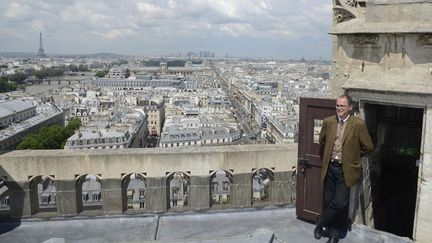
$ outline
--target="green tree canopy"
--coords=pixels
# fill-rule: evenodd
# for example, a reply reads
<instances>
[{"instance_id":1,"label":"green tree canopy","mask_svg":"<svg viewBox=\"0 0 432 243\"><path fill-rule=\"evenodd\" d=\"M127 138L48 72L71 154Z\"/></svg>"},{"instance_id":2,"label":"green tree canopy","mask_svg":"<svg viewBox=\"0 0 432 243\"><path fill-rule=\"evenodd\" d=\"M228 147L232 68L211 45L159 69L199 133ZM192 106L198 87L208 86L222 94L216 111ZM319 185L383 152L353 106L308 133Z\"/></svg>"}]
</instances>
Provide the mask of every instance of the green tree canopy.
<instances>
[{"instance_id":1,"label":"green tree canopy","mask_svg":"<svg viewBox=\"0 0 432 243\"><path fill-rule=\"evenodd\" d=\"M95 75L97 77L102 78L106 76L107 73L108 75L109 70L98 70Z\"/></svg>"},{"instance_id":2,"label":"green tree canopy","mask_svg":"<svg viewBox=\"0 0 432 243\"><path fill-rule=\"evenodd\" d=\"M55 68L51 67L49 68L42 68L42 69L38 71L34 71L33 74L35 76L39 79L42 79L48 77L63 76L64 72L64 69L62 68Z\"/></svg>"},{"instance_id":3,"label":"green tree canopy","mask_svg":"<svg viewBox=\"0 0 432 243\"><path fill-rule=\"evenodd\" d=\"M17 147L18 150L31 149L60 149L64 148L65 143L68 138L74 134L75 130L79 128L81 124L81 120L78 118L72 118L66 127L62 127L58 125L54 125L40 129L37 133L27 136Z\"/></svg>"},{"instance_id":4,"label":"green tree canopy","mask_svg":"<svg viewBox=\"0 0 432 243\"><path fill-rule=\"evenodd\" d=\"M78 70L82 72L89 71L88 66L83 64L80 64L78 68Z\"/></svg>"},{"instance_id":5,"label":"green tree canopy","mask_svg":"<svg viewBox=\"0 0 432 243\"><path fill-rule=\"evenodd\" d=\"M15 91L17 88L17 84L14 82L9 82L7 77L2 76L1 78L0 76L0 93L9 92L11 91Z\"/></svg>"},{"instance_id":6,"label":"green tree canopy","mask_svg":"<svg viewBox=\"0 0 432 243\"><path fill-rule=\"evenodd\" d=\"M27 78L27 76L22 72L17 72L14 74L8 76L10 77L8 77L10 81L20 84L24 83L24 82Z\"/></svg>"},{"instance_id":7,"label":"green tree canopy","mask_svg":"<svg viewBox=\"0 0 432 243\"><path fill-rule=\"evenodd\" d=\"M75 64L70 64L68 67L70 71L74 72L78 72L79 71L78 66L74 65Z\"/></svg>"}]
</instances>

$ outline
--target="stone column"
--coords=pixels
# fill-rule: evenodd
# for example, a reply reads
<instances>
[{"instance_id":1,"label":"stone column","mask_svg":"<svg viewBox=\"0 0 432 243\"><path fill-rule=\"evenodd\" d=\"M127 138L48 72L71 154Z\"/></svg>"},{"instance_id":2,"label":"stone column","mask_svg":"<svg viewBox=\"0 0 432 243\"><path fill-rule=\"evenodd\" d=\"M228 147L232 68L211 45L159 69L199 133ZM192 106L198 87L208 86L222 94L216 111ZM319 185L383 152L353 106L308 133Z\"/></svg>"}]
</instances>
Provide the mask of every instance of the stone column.
<instances>
[{"instance_id":1,"label":"stone column","mask_svg":"<svg viewBox=\"0 0 432 243\"><path fill-rule=\"evenodd\" d=\"M165 177L146 177L147 186L146 191L147 189L147 195L146 196L148 200L147 203L147 211L155 213L159 213L167 211L167 205L168 201L167 194L167 178Z\"/></svg>"},{"instance_id":2,"label":"stone column","mask_svg":"<svg viewBox=\"0 0 432 243\"><path fill-rule=\"evenodd\" d=\"M196 210L208 210L210 207L210 176L191 176L190 179L191 179L190 204L191 209Z\"/></svg>"},{"instance_id":3,"label":"stone column","mask_svg":"<svg viewBox=\"0 0 432 243\"><path fill-rule=\"evenodd\" d=\"M420 242L429 242L432 237L432 228L430 227L432 223L432 154L432 106L428 104L427 110L425 110L426 115L424 120L425 124L425 130L423 133L424 144L423 145L423 157L420 165L420 169L419 174L422 176L419 179L417 201L416 216L417 220L415 222L413 236L415 241Z\"/></svg>"},{"instance_id":4,"label":"stone column","mask_svg":"<svg viewBox=\"0 0 432 243\"><path fill-rule=\"evenodd\" d=\"M103 205L102 210L103 208L104 213L113 214L118 214L122 213L122 200L121 179L103 179L101 180L102 190L102 199Z\"/></svg>"},{"instance_id":5,"label":"stone column","mask_svg":"<svg viewBox=\"0 0 432 243\"><path fill-rule=\"evenodd\" d=\"M39 178L33 180L28 184L29 190L28 190L30 205L31 215L33 215L39 212L39 206L38 189L38 185L41 181L41 177L37 177Z\"/></svg>"},{"instance_id":6,"label":"stone column","mask_svg":"<svg viewBox=\"0 0 432 243\"><path fill-rule=\"evenodd\" d=\"M27 217L31 216L31 209L29 187L29 182L24 182L8 181L7 184L9 189L10 203L10 214L12 218L16 218Z\"/></svg>"},{"instance_id":7,"label":"stone column","mask_svg":"<svg viewBox=\"0 0 432 243\"><path fill-rule=\"evenodd\" d=\"M57 211L59 215L64 216L69 216L76 215L77 213L77 204L76 181L74 180L57 180L55 181L56 191L56 195ZM81 200L81 197L77 198Z\"/></svg>"},{"instance_id":8,"label":"stone column","mask_svg":"<svg viewBox=\"0 0 432 243\"><path fill-rule=\"evenodd\" d=\"M242 173L240 174L233 174L233 181L231 185L231 196L232 200L231 205L234 207L250 207L252 202L252 173Z\"/></svg>"}]
</instances>

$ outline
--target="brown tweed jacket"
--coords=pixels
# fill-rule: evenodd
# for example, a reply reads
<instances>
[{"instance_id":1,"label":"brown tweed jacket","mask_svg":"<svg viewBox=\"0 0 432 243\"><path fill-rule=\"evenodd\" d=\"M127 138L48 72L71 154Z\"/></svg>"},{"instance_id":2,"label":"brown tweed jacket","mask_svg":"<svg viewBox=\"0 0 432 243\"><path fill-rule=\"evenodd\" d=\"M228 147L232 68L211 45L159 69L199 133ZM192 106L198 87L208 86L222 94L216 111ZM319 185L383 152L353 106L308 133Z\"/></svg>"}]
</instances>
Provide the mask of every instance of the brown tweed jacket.
<instances>
[{"instance_id":1,"label":"brown tweed jacket","mask_svg":"<svg viewBox=\"0 0 432 243\"><path fill-rule=\"evenodd\" d=\"M350 187L356 184L361 174L362 167L361 160L362 153L367 154L373 151L374 147L367 129L365 122L359 118L355 117L351 115L347 122L342 139L342 166L345 182L348 187ZM321 179L323 182L326 175L334 144L336 138L337 120L336 114L324 119L319 139L320 143L324 145L324 152L322 156L322 163Z\"/></svg>"}]
</instances>

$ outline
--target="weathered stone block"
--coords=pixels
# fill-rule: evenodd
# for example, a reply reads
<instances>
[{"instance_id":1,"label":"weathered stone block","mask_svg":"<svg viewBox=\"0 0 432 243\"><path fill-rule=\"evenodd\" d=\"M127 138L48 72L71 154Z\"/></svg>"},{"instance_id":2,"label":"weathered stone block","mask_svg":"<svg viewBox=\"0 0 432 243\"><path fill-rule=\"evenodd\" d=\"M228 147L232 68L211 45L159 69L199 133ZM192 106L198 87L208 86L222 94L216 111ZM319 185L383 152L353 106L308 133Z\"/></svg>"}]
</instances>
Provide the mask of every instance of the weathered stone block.
<instances>
[{"instance_id":1,"label":"weathered stone block","mask_svg":"<svg viewBox=\"0 0 432 243\"><path fill-rule=\"evenodd\" d=\"M190 207L194 210L205 210L210 208L210 176L191 176L191 184Z\"/></svg>"},{"instance_id":2,"label":"weathered stone block","mask_svg":"<svg viewBox=\"0 0 432 243\"><path fill-rule=\"evenodd\" d=\"M77 214L76 191L76 181L74 180L57 180L55 181L56 191L56 197L57 209L58 213L62 216L66 216L75 215Z\"/></svg>"},{"instance_id":3,"label":"weathered stone block","mask_svg":"<svg viewBox=\"0 0 432 243\"><path fill-rule=\"evenodd\" d=\"M122 211L122 190L121 183L122 183L121 179L103 179L101 180L102 188L102 196L103 206L102 208L105 213L121 213Z\"/></svg>"},{"instance_id":4,"label":"weathered stone block","mask_svg":"<svg viewBox=\"0 0 432 243\"><path fill-rule=\"evenodd\" d=\"M233 177L233 182L231 186L232 202L232 206L235 207L250 207L252 202L252 173L243 173L241 174L234 174Z\"/></svg>"},{"instance_id":5,"label":"weathered stone block","mask_svg":"<svg viewBox=\"0 0 432 243\"><path fill-rule=\"evenodd\" d=\"M10 209L11 217L14 218L18 218L31 216L31 210L29 190L29 183L27 182L19 182L12 181L8 182L9 189L10 195L9 193L10 199Z\"/></svg>"},{"instance_id":6,"label":"weathered stone block","mask_svg":"<svg viewBox=\"0 0 432 243\"><path fill-rule=\"evenodd\" d=\"M270 190L271 202L278 203L291 203L292 201L292 187L291 189L292 181L292 172L287 171L289 172L275 172L274 175L274 179L270 184Z\"/></svg>"},{"instance_id":7,"label":"weathered stone block","mask_svg":"<svg viewBox=\"0 0 432 243\"><path fill-rule=\"evenodd\" d=\"M146 180L147 184L148 206L147 208L149 212L151 212L158 213L167 211L168 202L167 191L168 193L167 186L167 178L165 177L147 177Z\"/></svg>"}]
</instances>

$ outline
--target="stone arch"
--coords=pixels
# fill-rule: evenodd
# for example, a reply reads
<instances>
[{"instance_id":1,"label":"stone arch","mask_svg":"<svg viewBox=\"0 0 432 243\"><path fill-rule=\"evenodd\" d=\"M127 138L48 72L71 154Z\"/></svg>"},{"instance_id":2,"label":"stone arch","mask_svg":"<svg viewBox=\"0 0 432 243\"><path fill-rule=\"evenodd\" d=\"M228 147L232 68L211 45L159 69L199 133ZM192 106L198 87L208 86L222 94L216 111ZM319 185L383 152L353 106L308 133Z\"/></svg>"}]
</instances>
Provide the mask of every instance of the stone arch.
<instances>
[{"instance_id":1,"label":"stone arch","mask_svg":"<svg viewBox=\"0 0 432 243\"><path fill-rule=\"evenodd\" d=\"M182 172L172 172L167 175L167 188L168 208L178 208L189 207L189 200L191 181L188 173Z\"/></svg>"},{"instance_id":2,"label":"stone arch","mask_svg":"<svg viewBox=\"0 0 432 243\"><path fill-rule=\"evenodd\" d=\"M9 188L6 181L4 179L0 178L0 212L3 211L9 211L10 209L10 201Z\"/></svg>"},{"instance_id":3,"label":"stone arch","mask_svg":"<svg viewBox=\"0 0 432 243\"><path fill-rule=\"evenodd\" d=\"M144 173L131 173L123 176L122 179L122 211L133 210L143 210L146 208L148 199L146 191L147 189L147 184Z\"/></svg>"},{"instance_id":4,"label":"stone arch","mask_svg":"<svg viewBox=\"0 0 432 243\"><path fill-rule=\"evenodd\" d=\"M229 205L231 201L231 186L233 177L231 172L224 170L220 170L216 171L213 171L210 175L210 204L211 206L218 205Z\"/></svg>"},{"instance_id":5,"label":"stone arch","mask_svg":"<svg viewBox=\"0 0 432 243\"><path fill-rule=\"evenodd\" d=\"M101 175L83 174L76 177L76 194L77 212L80 212L84 210L98 210L102 209L103 204L102 197L102 190Z\"/></svg>"},{"instance_id":6,"label":"stone arch","mask_svg":"<svg viewBox=\"0 0 432 243\"><path fill-rule=\"evenodd\" d=\"M57 210L56 195L56 189L54 176L48 176L38 175L36 176L32 176L29 180L29 188L31 213L34 214L40 212L48 212Z\"/></svg>"},{"instance_id":7,"label":"stone arch","mask_svg":"<svg viewBox=\"0 0 432 243\"><path fill-rule=\"evenodd\" d=\"M270 186L272 182L274 179L274 172L272 169L266 168L261 168L253 171L252 182L252 204L257 203L270 201L272 195L272 191Z\"/></svg>"}]
</instances>

